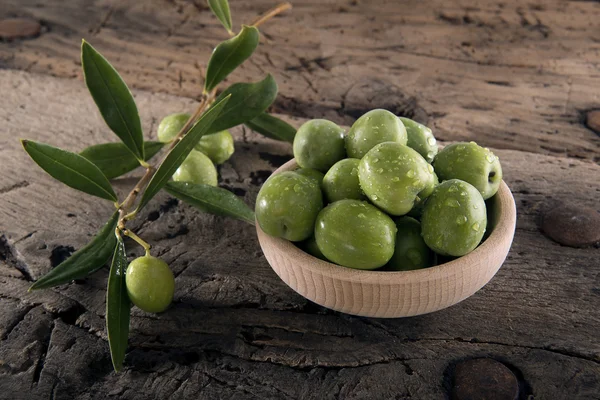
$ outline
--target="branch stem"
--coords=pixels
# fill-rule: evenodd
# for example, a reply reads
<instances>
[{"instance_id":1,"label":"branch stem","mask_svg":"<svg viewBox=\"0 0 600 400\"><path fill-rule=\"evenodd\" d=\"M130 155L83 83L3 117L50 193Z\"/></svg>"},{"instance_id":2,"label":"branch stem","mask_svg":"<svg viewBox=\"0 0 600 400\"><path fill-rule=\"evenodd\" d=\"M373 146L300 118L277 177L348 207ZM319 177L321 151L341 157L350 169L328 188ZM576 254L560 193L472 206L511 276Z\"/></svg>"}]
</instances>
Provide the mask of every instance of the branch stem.
<instances>
[{"instance_id":1,"label":"branch stem","mask_svg":"<svg viewBox=\"0 0 600 400\"><path fill-rule=\"evenodd\" d=\"M189 129L194 123L201 115L205 111L210 95L205 95L203 94L200 100L199 106L189 119L186 122L175 137L171 142L167 150L167 154L181 139L185 135Z\"/></svg>"},{"instance_id":2,"label":"branch stem","mask_svg":"<svg viewBox=\"0 0 600 400\"><path fill-rule=\"evenodd\" d=\"M129 212L134 204L137 197L144 189L153 177L158 167L165 159L168 154L188 131L193 124L202 114L214 96L215 92L211 92L209 95L203 96L198 107L192 116L188 120L175 137L170 144L164 157L156 167L148 164L148 166L145 173L125 199L119 208L120 213L119 226L124 229L124 222L132 218L136 215L136 211Z\"/></svg>"},{"instance_id":3,"label":"branch stem","mask_svg":"<svg viewBox=\"0 0 600 400\"><path fill-rule=\"evenodd\" d=\"M216 91L212 91L209 95L203 95L197 109L184 125L170 144L165 155L161 161L155 166L145 163L146 170L144 174L122 203L118 205L119 213L118 229L126 235L130 237L145 248L147 254L151 246L125 227L125 222L133 218L137 213L137 209L130 212L139 194L143 191L154 176L158 168L166 158L168 154L183 137L196 120L198 119L214 99Z\"/></svg>"},{"instance_id":4,"label":"branch stem","mask_svg":"<svg viewBox=\"0 0 600 400\"><path fill-rule=\"evenodd\" d=\"M135 200L138 195L147 184L153 176L156 168L152 166L148 166L145 173L132 190L121 205L120 209L126 212L131 208Z\"/></svg>"},{"instance_id":5,"label":"branch stem","mask_svg":"<svg viewBox=\"0 0 600 400\"><path fill-rule=\"evenodd\" d=\"M288 2L285 2L280 4L262 15L256 20L252 23L252 26L257 27L277 15L287 10L292 8L292 4Z\"/></svg>"},{"instance_id":6,"label":"branch stem","mask_svg":"<svg viewBox=\"0 0 600 400\"><path fill-rule=\"evenodd\" d=\"M148 184L154 176L158 168L164 161L170 152L181 140L192 126L216 98L216 88L209 93L203 93L198 106L196 110L183 126L169 145L161 161L155 167L144 161L140 161L141 165L147 169L145 173L125 199L119 206L119 214L118 229L126 235L133 239L145 248L147 253L151 246L125 227L126 221L132 219L137 214L137 210L131 211L138 195L143 192ZM284 2L263 14L259 18L253 22L253 26L257 27L277 15L293 7L290 2Z\"/></svg>"},{"instance_id":7,"label":"branch stem","mask_svg":"<svg viewBox=\"0 0 600 400\"><path fill-rule=\"evenodd\" d=\"M129 237L135 241L141 246L144 248L147 257L150 253L151 245L146 242L134 233L131 231L127 229L123 229L121 230L124 235Z\"/></svg>"}]
</instances>

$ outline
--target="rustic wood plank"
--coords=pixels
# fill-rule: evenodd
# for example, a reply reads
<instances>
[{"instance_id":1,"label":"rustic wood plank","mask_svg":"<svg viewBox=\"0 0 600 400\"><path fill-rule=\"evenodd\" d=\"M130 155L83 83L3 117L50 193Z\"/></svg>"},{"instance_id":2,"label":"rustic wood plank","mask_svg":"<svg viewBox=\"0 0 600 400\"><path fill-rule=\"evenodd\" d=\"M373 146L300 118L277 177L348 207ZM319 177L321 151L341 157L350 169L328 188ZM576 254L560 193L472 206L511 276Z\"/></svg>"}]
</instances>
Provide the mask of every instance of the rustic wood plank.
<instances>
[{"instance_id":1,"label":"rustic wood plank","mask_svg":"<svg viewBox=\"0 0 600 400\"><path fill-rule=\"evenodd\" d=\"M443 0L388 2L330 0L326 1L295 1L293 10L262 27L265 38L257 53L228 80L257 79L268 71L275 75L282 93L274 107L279 112L310 118L325 117L348 125L368 108L383 107L433 125L440 138L447 140L475 140L493 148L520 150L599 161L600 137L584 125L586 110L599 107L600 3L591 1L479 1L476 5L467 0L448 2ZM0 66L66 77L81 77L78 54L80 37L86 37L113 62L133 87L190 97L199 96L202 71L215 44L226 38L226 33L202 1L97 1L42 2L30 0L5 0L2 5L7 15L37 19L43 22L45 33L36 39L11 42L0 46ZM230 4L235 25L253 20L257 14L273 6L273 0L239 0Z\"/></svg>"},{"instance_id":2,"label":"rustic wood plank","mask_svg":"<svg viewBox=\"0 0 600 400\"><path fill-rule=\"evenodd\" d=\"M241 222L201 214L161 193L134 223L136 229L174 269L177 286L173 308L158 316L134 310L126 372L114 375L110 362L104 325L106 269L82 281L50 290L28 293L29 279L38 277L72 250L82 246L110 214L112 205L62 186L37 168L20 148L17 137L26 137L75 150L115 138L104 125L82 82L4 69L0 73L0 118L2 122L0 162L10 173L0 175L0 318L0 389L11 398L105 398L107 394L129 399L160 398L258 398L265 399L402 398L429 399L446 397L450 389L454 363L470 357L491 356L512 367L520 378L523 396L534 395L536 399L595 399L600 391L599 295L600 289L599 248L576 249L560 246L539 233L538 218L542 211L559 201L576 200L578 204L598 208L600 166L595 163L511 150L497 150L518 207L518 225L512 252L495 278L476 295L445 311L408 319L384 320L354 317L326 310L303 299L282 283L263 258L252 227ZM251 205L263 180L274 168L290 158L291 147L235 128L236 153L221 169L221 184L234 188ZM135 91L145 132L155 136L156 122L167 113L190 109L194 104L186 98ZM116 182L120 195L136 181L127 177ZM137 248L129 243L128 254L140 254Z\"/></svg>"}]
</instances>

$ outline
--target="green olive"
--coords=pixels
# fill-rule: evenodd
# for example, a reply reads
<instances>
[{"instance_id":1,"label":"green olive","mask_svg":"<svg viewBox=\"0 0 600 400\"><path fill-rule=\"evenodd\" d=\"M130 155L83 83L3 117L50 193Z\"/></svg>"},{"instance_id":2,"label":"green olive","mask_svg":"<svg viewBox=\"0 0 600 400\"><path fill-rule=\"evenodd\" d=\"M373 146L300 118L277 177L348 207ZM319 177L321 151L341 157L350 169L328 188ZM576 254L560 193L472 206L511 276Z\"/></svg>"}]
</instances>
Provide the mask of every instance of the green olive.
<instances>
[{"instance_id":1,"label":"green olive","mask_svg":"<svg viewBox=\"0 0 600 400\"><path fill-rule=\"evenodd\" d=\"M407 134L407 145L419 153L429 163L431 163L438 152L438 148L435 137L434 137L430 128L408 118L402 117L398 117L403 123L406 128Z\"/></svg>"},{"instance_id":2,"label":"green olive","mask_svg":"<svg viewBox=\"0 0 600 400\"><path fill-rule=\"evenodd\" d=\"M216 168L210 159L204 154L193 149L188 156L176 171L173 176L173 180L183 182L189 182L214 186L218 186L218 177Z\"/></svg>"},{"instance_id":3,"label":"green olive","mask_svg":"<svg viewBox=\"0 0 600 400\"><path fill-rule=\"evenodd\" d=\"M299 243L299 247L306 252L314 257L318 258L325 261L328 261L319 248L316 242L316 240L314 235L312 235L312 236L304 241Z\"/></svg>"},{"instance_id":4,"label":"green olive","mask_svg":"<svg viewBox=\"0 0 600 400\"><path fill-rule=\"evenodd\" d=\"M487 219L486 205L479 191L469 183L456 179L452 179L443 182L435 188L433 192L426 201L421 219L422 229L422 235L429 248L441 255L462 256L474 250L480 242L486 229Z\"/></svg>"},{"instance_id":5,"label":"green olive","mask_svg":"<svg viewBox=\"0 0 600 400\"><path fill-rule=\"evenodd\" d=\"M386 269L398 271L405 271L419 269L429 267L433 265L433 253L427 246L421 235L421 224L416 219L406 216L396 219L396 224L397 230L394 254L388 263Z\"/></svg>"},{"instance_id":6,"label":"green olive","mask_svg":"<svg viewBox=\"0 0 600 400\"><path fill-rule=\"evenodd\" d=\"M257 197L255 211L257 221L264 232L272 236L284 238L291 241L301 241L310 237L313 233L316 218L319 212L323 207L322 193L319 186L314 179L296 173L291 171L287 171L271 176L263 185Z\"/></svg>"},{"instance_id":7,"label":"green olive","mask_svg":"<svg viewBox=\"0 0 600 400\"><path fill-rule=\"evenodd\" d=\"M396 227L392 219L372 205L358 200L345 199L330 204L319 213L315 229L315 237L317 245L325 257L333 262L346 267L369 270L378 268L386 264L394 254Z\"/></svg>"},{"instance_id":8,"label":"green olive","mask_svg":"<svg viewBox=\"0 0 600 400\"><path fill-rule=\"evenodd\" d=\"M404 145L394 142L385 142L374 146L361 160L359 166L359 179L361 187L369 199L377 206L392 215L399 216L408 213L413 207L416 201L420 200L420 194L430 188L434 179L432 166L426 162L421 155L414 150Z\"/></svg>"},{"instance_id":9,"label":"green olive","mask_svg":"<svg viewBox=\"0 0 600 400\"><path fill-rule=\"evenodd\" d=\"M439 185L439 181L437 175L433 172L434 180L432 184L422 191L419 195L419 199L407 215L416 219L420 219L422 214L423 209L428 197L432 194L434 189Z\"/></svg>"},{"instance_id":10,"label":"green olive","mask_svg":"<svg viewBox=\"0 0 600 400\"><path fill-rule=\"evenodd\" d=\"M358 168L360 160L351 158L347 158L339 161L331 167L324 177L322 187L327 199L331 203L340 200L345 199L366 200L367 198L362 191L359 183L358 172Z\"/></svg>"},{"instance_id":11,"label":"green olive","mask_svg":"<svg viewBox=\"0 0 600 400\"><path fill-rule=\"evenodd\" d=\"M137 258L130 263L126 272L126 286L129 298L135 305L144 311L149 312L158 313L166 310L172 301L174 292L175 283L173 273L165 262L155 257L147 255L142 257Z\"/></svg>"},{"instance_id":12,"label":"green olive","mask_svg":"<svg viewBox=\"0 0 600 400\"><path fill-rule=\"evenodd\" d=\"M222 164L229 159L234 152L234 141L232 136L229 131L225 130L223 131L203 136L195 147L195 150L202 152L210 158L213 163L217 165Z\"/></svg>"},{"instance_id":13,"label":"green olive","mask_svg":"<svg viewBox=\"0 0 600 400\"><path fill-rule=\"evenodd\" d=\"M407 134L406 129L398 117L389 111L382 109L375 109L366 113L356 120L352 126L346 138L346 149L349 157L360 159L377 144L390 141L405 145L407 142Z\"/></svg>"},{"instance_id":14,"label":"green olive","mask_svg":"<svg viewBox=\"0 0 600 400\"><path fill-rule=\"evenodd\" d=\"M448 145L436 156L433 164L436 172L442 181L453 179L459 179L469 183L477 188L485 200L495 195L502 180L502 169L498 157L493 154L489 149L481 147L474 142L467 143L459 143Z\"/></svg>"},{"instance_id":15,"label":"green olive","mask_svg":"<svg viewBox=\"0 0 600 400\"><path fill-rule=\"evenodd\" d=\"M171 114L162 119L158 126L157 133L158 140L165 143L173 140L190 117L190 115L186 113L174 113L176 114Z\"/></svg>"},{"instance_id":16,"label":"green olive","mask_svg":"<svg viewBox=\"0 0 600 400\"><path fill-rule=\"evenodd\" d=\"M346 156L344 140L344 132L342 128L330 121L322 119L316 119L304 123L298 130L295 136L293 144L293 154L299 166L303 168L312 168L325 173L332 165Z\"/></svg>"},{"instance_id":17,"label":"green olive","mask_svg":"<svg viewBox=\"0 0 600 400\"><path fill-rule=\"evenodd\" d=\"M323 173L314 169L310 168L300 168L294 171L295 172L299 174L313 179L321 186L323 181L324 175Z\"/></svg>"},{"instance_id":18,"label":"green olive","mask_svg":"<svg viewBox=\"0 0 600 400\"><path fill-rule=\"evenodd\" d=\"M437 175L434 170L434 172L432 172L433 177L433 181L428 184L425 189L420 192L418 197L422 200L423 200L430 196L433 192L435 188L439 185L439 180Z\"/></svg>"}]
</instances>

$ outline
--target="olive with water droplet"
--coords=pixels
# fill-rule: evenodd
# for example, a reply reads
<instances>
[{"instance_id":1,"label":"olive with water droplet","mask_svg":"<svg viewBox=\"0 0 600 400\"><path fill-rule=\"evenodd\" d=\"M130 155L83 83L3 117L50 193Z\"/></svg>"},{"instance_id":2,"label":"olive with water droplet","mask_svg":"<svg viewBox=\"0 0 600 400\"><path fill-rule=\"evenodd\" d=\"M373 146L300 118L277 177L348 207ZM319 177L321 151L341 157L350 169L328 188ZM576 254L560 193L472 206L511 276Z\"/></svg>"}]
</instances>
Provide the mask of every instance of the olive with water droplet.
<instances>
[{"instance_id":1,"label":"olive with water droplet","mask_svg":"<svg viewBox=\"0 0 600 400\"><path fill-rule=\"evenodd\" d=\"M202 152L210 158L213 163L217 164L221 164L228 160L234 152L234 141L232 135L226 130L219 132L203 136L195 147L195 150ZM174 139L190 117L190 114L184 113L174 113L163 118L159 124L157 131L158 140L162 142L169 142Z\"/></svg>"},{"instance_id":2,"label":"olive with water droplet","mask_svg":"<svg viewBox=\"0 0 600 400\"><path fill-rule=\"evenodd\" d=\"M324 176L322 187L326 197L330 203L344 199L366 200L367 199L362 190L359 183L358 172L359 161L361 160L350 158L336 162Z\"/></svg>"},{"instance_id":3,"label":"olive with water droplet","mask_svg":"<svg viewBox=\"0 0 600 400\"><path fill-rule=\"evenodd\" d=\"M395 222L397 230L394 254L386 266L386 269L398 271L405 271L419 269L429 267L433 265L434 256L432 252L427 246L421 235L421 224L416 219L406 216L398 218Z\"/></svg>"},{"instance_id":4,"label":"olive with water droplet","mask_svg":"<svg viewBox=\"0 0 600 400\"><path fill-rule=\"evenodd\" d=\"M423 197L420 193L430 191L434 182L434 175L428 167L429 165L421 155L414 150L404 145L394 142L386 142L377 145L362 158L359 165L359 179L361 187L369 199L377 206L391 215L399 216L408 213L413 207L416 201ZM374 161L375 157L379 160L375 165ZM399 164L392 164L398 159Z\"/></svg>"},{"instance_id":5,"label":"olive with water droplet","mask_svg":"<svg viewBox=\"0 0 600 400\"><path fill-rule=\"evenodd\" d=\"M291 171L287 171L271 176L263 185L257 197L255 209L256 218L262 230L272 236L284 238L291 241L302 241L312 236L316 217L323 206L322 193L317 182L313 179Z\"/></svg>"},{"instance_id":6,"label":"olive with water droplet","mask_svg":"<svg viewBox=\"0 0 600 400\"><path fill-rule=\"evenodd\" d=\"M406 117L399 117L406 128L407 134L407 145L419 153L428 163L432 162L438 152L437 142L430 128Z\"/></svg>"},{"instance_id":7,"label":"olive with water droplet","mask_svg":"<svg viewBox=\"0 0 600 400\"><path fill-rule=\"evenodd\" d=\"M419 193L419 197L422 199L425 199L430 196L437 185L439 185L439 181L437 176L433 170L430 170L433 176L433 179L426 188Z\"/></svg>"},{"instance_id":8,"label":"olive with water droplet","mask_svg":"<svg viewBox=\"0 0 600 400\"><path fill-rule=\"evenodd\" d=\"M157 129L157 134L158 140L164 143L172 141L190 117L190 114L184 113L175 113L167 116L162 119Z\"/></svg>"},{"instance_id":9,"label":"olive with water droplet","mask_svg":"<svg viewBox=\"0 0 600 400\"><path fill-rule=\"evenodd\" d=\"M485 203L479 191L469 183L455 179L443 182L437 186L427 200L425 204L421 220L422 228L422 235L425 242L432 250L441 255L461 256L467 254L476 248L484 236L487 219ZM463 191L468 195L458 198ZM452 191L453 186L456 190Z\"/></svg>"},{"instance_id":10,"label":"olive with water droplet","mask_svg":"<svg viewBox=\"0 0 600 400\"><path fill-rule=\"evenodd\" d=\"M476 187L479 191L485 200L495 195L502 180L502 169L498 158L489 149L481 147L474 142L467 143L459 143L448 145L437 155L433 164L436 172L441 180L458 179L465 181Z\"/></svg>"},{"instance_id":11,"label":"olive with water droplet","mask_svg":"<svg viewBox=\"0 0 600 400\"><path fill-rule=\"evenodd\" d=\"M217 165L222 164L230 158L234 152L234 141L230 132L226 130L223 131L203 136L194 148L194 149L203 153L206 155Z\"/></svg>"},{"instance_id":12,"label":"olive with water droplet","mask_svg":"<svg viewBox=\"0 0 600 400\"><path fill-rule=\"evenodd\" d=\"M315 237L317 245L326 258L333 262L346 267L370 270L378 268L386 264L393 255L397 228L392 219L387 215L369 203L357 200L345 199L330 204L319 213L315 228Z\"/></svg>"},{"instance_id":13,"label":"olive with water droplet","mask_svg":"<svg viewBox=\"0 0 600 400\"><path fill-rule=\"evenodd\" d=\"M419 193L418 198L413 207L407 215L416 219L420 219L427 199L431 194L437 185L439 185L439 181L437 175L433 173L434 180L433 180L432 184L427 187Z\"/></svg>"},{"instance_id":14,"label":"olive with water droplet","mask_svg":"<svg viewBox=\"0 0 600 400\"><path fill-rule=\"evenodd\" d=\"M338 161L346 157L344 134L343 129L333 122L323 119L315 119L306 122L299 128L295 136L293 144L293 154L299 166L303 168L312 168L325 173L330 167Z\"/></svg>"},{"instance_id":15,"label":"olive with water droplet","mask_svg":"<svg viewBox=\"0 0 600 400\"><path fill-rule=\"evenodd\" d=\"M323 173L314 169L310 168L300 168L294 171L295 172L299 174L313 179L321 186L323 181L324 175Z\"/></svg>"},{"instance_id":16,"label":"olive with water droplet","mask_svg":"<svg viewBox=\"0 0 600 400\"><path fill-rule=\"evenodd\" d=\"M218 186L218 176L216 168L210 159L204 154L196 150L192 150L183 162L178 168L172 177L174 181L189 182L214 186Z\"/></svg>"},{"instance_id":17,"label":"olive with water droplet","mask_svg":"<svg viewBox=\"0 0 600 400\"><path fill-rule=\"evenodd\" d=\"M371 149L375 146L380 143L391 141L403 144L407 144L407 136L406 129L398 117L389 111L382 109L375 109L368 112L356 120L349 131L346 140L346 149L349 157L360 159Z\"/></svg>"}]
</instances>

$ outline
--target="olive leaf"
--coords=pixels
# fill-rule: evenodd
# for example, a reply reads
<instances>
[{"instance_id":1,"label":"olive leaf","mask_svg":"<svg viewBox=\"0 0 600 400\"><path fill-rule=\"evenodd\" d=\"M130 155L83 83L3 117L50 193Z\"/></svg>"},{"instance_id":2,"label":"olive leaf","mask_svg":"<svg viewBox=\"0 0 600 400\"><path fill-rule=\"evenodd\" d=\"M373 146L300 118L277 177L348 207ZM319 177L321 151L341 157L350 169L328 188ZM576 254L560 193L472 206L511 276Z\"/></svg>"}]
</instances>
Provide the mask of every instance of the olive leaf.
<instances>
[{"instance_id":1,"label":"olive leaf","mask_svg":"<svg viewBox=\"0 0 600 400\"><path fill-rule=\"evenodd\" d=\"M107 143L95 145L89 147L80 152L81 155L96 165L104 174L109 179L113 179L133 170L140 165L139 162L127 147L121 142ZM144 152L145 156L144 161L148 161L163 148L164 143L155 141L144 142Z\"/></svg>"},{"instance_id":2,"label":"olive leaf","mask_svg":"<svg viewBox=\"0 0 600 400\"><path fill-rule=\"evenodd\" d=\"M246 121L244 124L251 129L267 137L277 140L293 143L296 132L295 128L286 122L267 113L263 113L249 121Z\"/></svg>"},{"instance_id":3,"label":"olive leaf","mask_svg":"<svg viewBox=\"0 0 600 400\"><path fill-rule=\"evenodd\" d=\"M73 188L92 195L108 200L117 201L117 197L109 181L98 167L84 157L78 154L45 144L33 141L22 139L21 142L25 150L34 161L51 176L60 181Z\"/></svg>"},{"instance_id":4,"label":"olive leaf","mask_svg":"<svg viewBox=\"0 0 600 400\"><path fill-rule=\"evenodd\" d=\"M130 309L131 305L126 288L125 275L127 267L127 261L124 243L119 236L115 247L108 279L106 299L106 319L107 333L111 357L114 370L118 372L122 367L128 342L130 315Z\"/></svg>"},{"instance_id":5,"label":"olive leaf","mask_svg":"<svg viewBox=\"0 0 600 400\"><path fill-rule=\"evenodd\" d=\"M102 116L109 127L123 142L131 151L139 161L144 159L143 135L138 110L131 92L119 74L109 62L88 43L84 39L81 49L81 59L85 82Z\"/></svg>"},{"instance_id":6,"label":"olive leaf","mask_svg":"<svg viewBox=\"0 0 600 400\"><path fill-rule=\"evenodd\" d=\"M196 122L168 154L151 179L143 194L137 209L140 210L146 205L148 201L154 197L158 191L164 187L167 182L199 141L203 135L207 133L215 120L220 114L230 99L230 96L226 96L217 102L199 118Z\"/></svg>"},{"instance_id":7,"label":"olive leaf","mask_svg":"<svg viewBox=\"0 0 600 400\"><path fill-rule=\"evenodd\" d=\"M208 4L211 10L214 14L219 20L228 32L231 33L232 27L232 22L229 5L227 0L208 0Z\"/></svg>"},{"instance_id":8,"label":"olive leaf","mask_svg":"<svg viewBox=\"0 0 600 400\"><path fill-rule=\"evenodd\" d=\"M270 74L261 81L253 83L237 83L232 85L220 94L216 101L217 102L227 96L231 95L231 99L228 103L227 106L211 126L208 133L213 133L228 129L253 119L265 111L272 103L276 97L278 89L277 85L273 77Z\"/></svg>"},{"instance_id":9,"label":"olive leaf","mask_svg":"<svg viewBox=\"0 0 600 400\"><path fill-rule=\"evenodd\" d=\"M205 92L209 92L215 88L218 84L247 59L252 55L259 42L259 32L256 27L244 25L239 34L217 45L208 63L206 74L205 87Z\"/></svg>"},{"instance_id":10,"label":"olive leaf","mask_svg":"<svg viewBox=\"0 0 600 400\"><path fill-rule=\"evenodd\" d=\"M94 272L103 266L110 257L116 245L116 237L114 233L118 220L118 212L115 212L93 239L86 245L77 251L64 261L34 283L28 291L47 288L70 282L73 280L83 278Z\"/></svg>"},{"instance_id":11,"label":"olive leaf","mask_svg":"<svg viewBox=\"0 0 600 400\"><path fill-rule=\"evenodd\" d=\"M225 189L204 184L196 184L188 182L177 182L173 181L167 183L165 190L175 197L194 206L200 210L215 215L231 217L241 220L253 225L255 222L255 218L253 210L237 196L231 192Z\"/></svg>"}]
</instances>

